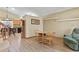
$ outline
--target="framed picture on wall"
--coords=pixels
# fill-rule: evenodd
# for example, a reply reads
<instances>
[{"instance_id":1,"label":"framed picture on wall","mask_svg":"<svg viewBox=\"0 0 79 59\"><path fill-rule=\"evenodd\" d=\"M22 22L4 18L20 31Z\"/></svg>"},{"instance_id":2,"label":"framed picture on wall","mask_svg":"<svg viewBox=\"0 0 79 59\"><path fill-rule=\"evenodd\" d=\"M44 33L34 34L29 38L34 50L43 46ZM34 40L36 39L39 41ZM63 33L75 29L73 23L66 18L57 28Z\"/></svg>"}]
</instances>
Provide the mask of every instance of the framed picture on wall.
<instances>
[{"instance_id":1,"label":"framed picture on wall","mask_svg":"<svg viewBox=\"0 0 79 59\"><path fill-rule=\"evenodd\" d=\"M36 19L31 19L31 24L38 25L40 25L40 20Z\"/></svg>"}]
</instances>

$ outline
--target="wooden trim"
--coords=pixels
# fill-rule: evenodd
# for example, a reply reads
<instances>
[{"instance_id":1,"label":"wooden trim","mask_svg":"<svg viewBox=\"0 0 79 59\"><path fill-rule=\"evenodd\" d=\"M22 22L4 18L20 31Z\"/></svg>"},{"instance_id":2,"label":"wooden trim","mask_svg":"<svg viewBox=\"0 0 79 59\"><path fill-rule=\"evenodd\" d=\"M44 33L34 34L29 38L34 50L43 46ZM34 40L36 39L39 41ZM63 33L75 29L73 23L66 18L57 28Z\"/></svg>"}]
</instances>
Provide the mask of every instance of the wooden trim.
<instances>
[{"instance_id":1,"label":"wooden trim","mask_svg":"<svg viewBox=\"0 0 79 59\"><path fill-rule=\"evenodd\" d=\"M25 37L25 39L28 39L36 37L37 36L34 36L30 37Z\"/></svg>"},{"instance_id":2,"label":"wooden trim","mask_svg":"<svg viewBox=\"0 0 79 59\"><path fill-rule=\"evenodd\" d=\"M63 37L52 36L59 39L63 39Z\"/></svg>"},{"instance_id":3,"label":"wooden trim","mask_svg":"<svg viewBox=\"0 0 79 59\"><path fill-rule=\"evenodd\" d=\"M34 38L35 37L39 37L37 36L33 36L31 37L23 37L26 39ZM62 39L64 38L53 36L52 37L60 39Z\"/></svg>"}]
</instances>

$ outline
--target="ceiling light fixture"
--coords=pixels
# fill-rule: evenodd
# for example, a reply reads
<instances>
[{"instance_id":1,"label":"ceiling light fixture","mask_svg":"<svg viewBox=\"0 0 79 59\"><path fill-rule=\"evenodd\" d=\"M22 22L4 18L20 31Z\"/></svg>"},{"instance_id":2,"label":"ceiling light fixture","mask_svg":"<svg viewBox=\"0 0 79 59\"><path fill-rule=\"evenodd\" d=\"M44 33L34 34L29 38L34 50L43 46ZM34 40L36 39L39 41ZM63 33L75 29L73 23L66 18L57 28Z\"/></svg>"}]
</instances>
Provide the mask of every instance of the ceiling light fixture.
<instances>
[{"instance_id":1,"label":"ceiling light fixture","mask_svg":"<svg viewBox=\"0 0 79 59\"><path fill-rule=\"evenodd\" d=\"M11 8L12 11L13 9L13 11L17 9L13 8Z\"/></svg>"},{"instance_id":2,"label":"ceiling light fixture","mask_svg":"<svg viewBox=\"0 0 79 59\"><path fill-rule=\"evenodd\" d=\"M8 15L8 7L6 7L7 9L6 19L4 20L9 20Z\"/></svg>"},{"instance_id":3,"label":"ceiling light fixture","mask_svg":"<svg viewBox=\"0 0 79 59\"><path fill-rule=\"evenodd\" d=\"M38 15L32 12L28 12L24 15L34 16L38 17Z\"/></svg>"},{"instance_id":4,"label":"ceiling light fixture","mask_svg":"<svg viewBox=\"0 0 79 59\"><path fill-rule=\"evenodd\" d=\"M8 13L8 7L6 7L7 10L5 18L3 18L4 22L6 19L7 21L11 19L9 18Z\"/></svg>"}]
</instances>

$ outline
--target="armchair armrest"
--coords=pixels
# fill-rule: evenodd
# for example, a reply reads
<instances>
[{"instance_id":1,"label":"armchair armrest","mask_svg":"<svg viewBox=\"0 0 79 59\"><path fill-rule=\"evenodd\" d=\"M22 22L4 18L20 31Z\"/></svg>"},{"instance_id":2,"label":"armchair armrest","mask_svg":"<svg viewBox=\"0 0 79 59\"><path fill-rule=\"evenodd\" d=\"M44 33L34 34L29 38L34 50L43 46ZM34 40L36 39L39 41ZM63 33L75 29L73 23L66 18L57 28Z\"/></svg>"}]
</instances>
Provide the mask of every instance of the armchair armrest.
<instances>
[{"instance_id":1,"label":"armchair armrest","mask_svg":"<svg viewBox=\"0 0 79 59\"><path fill-rule=\"evenodd\" d=\"M72 37L72 35L64 35L64 37L68 36L66 37Z\"/></svg>"}]
</instances>

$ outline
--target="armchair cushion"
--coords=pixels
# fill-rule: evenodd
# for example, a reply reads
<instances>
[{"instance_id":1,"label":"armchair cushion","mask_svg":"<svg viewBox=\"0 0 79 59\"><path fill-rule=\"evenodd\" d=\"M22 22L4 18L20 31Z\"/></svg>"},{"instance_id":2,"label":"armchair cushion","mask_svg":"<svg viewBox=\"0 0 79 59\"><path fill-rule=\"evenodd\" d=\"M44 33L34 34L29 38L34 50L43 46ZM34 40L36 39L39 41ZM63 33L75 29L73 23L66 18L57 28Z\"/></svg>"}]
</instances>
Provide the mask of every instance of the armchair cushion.
<instances>
[{"instance_id":1,"label":"armchair cushion","mask_svg":"<svg viewBox=\"0 0 79 59\"><path fill-rule=\"evenodd\" d=\"M78 41L76 39L75 41L73 37L72 39L72 35L66 35L64 38L64 40L68 42L76 44L74 43L78 43Z\"/></svg>"}]
</instances>

